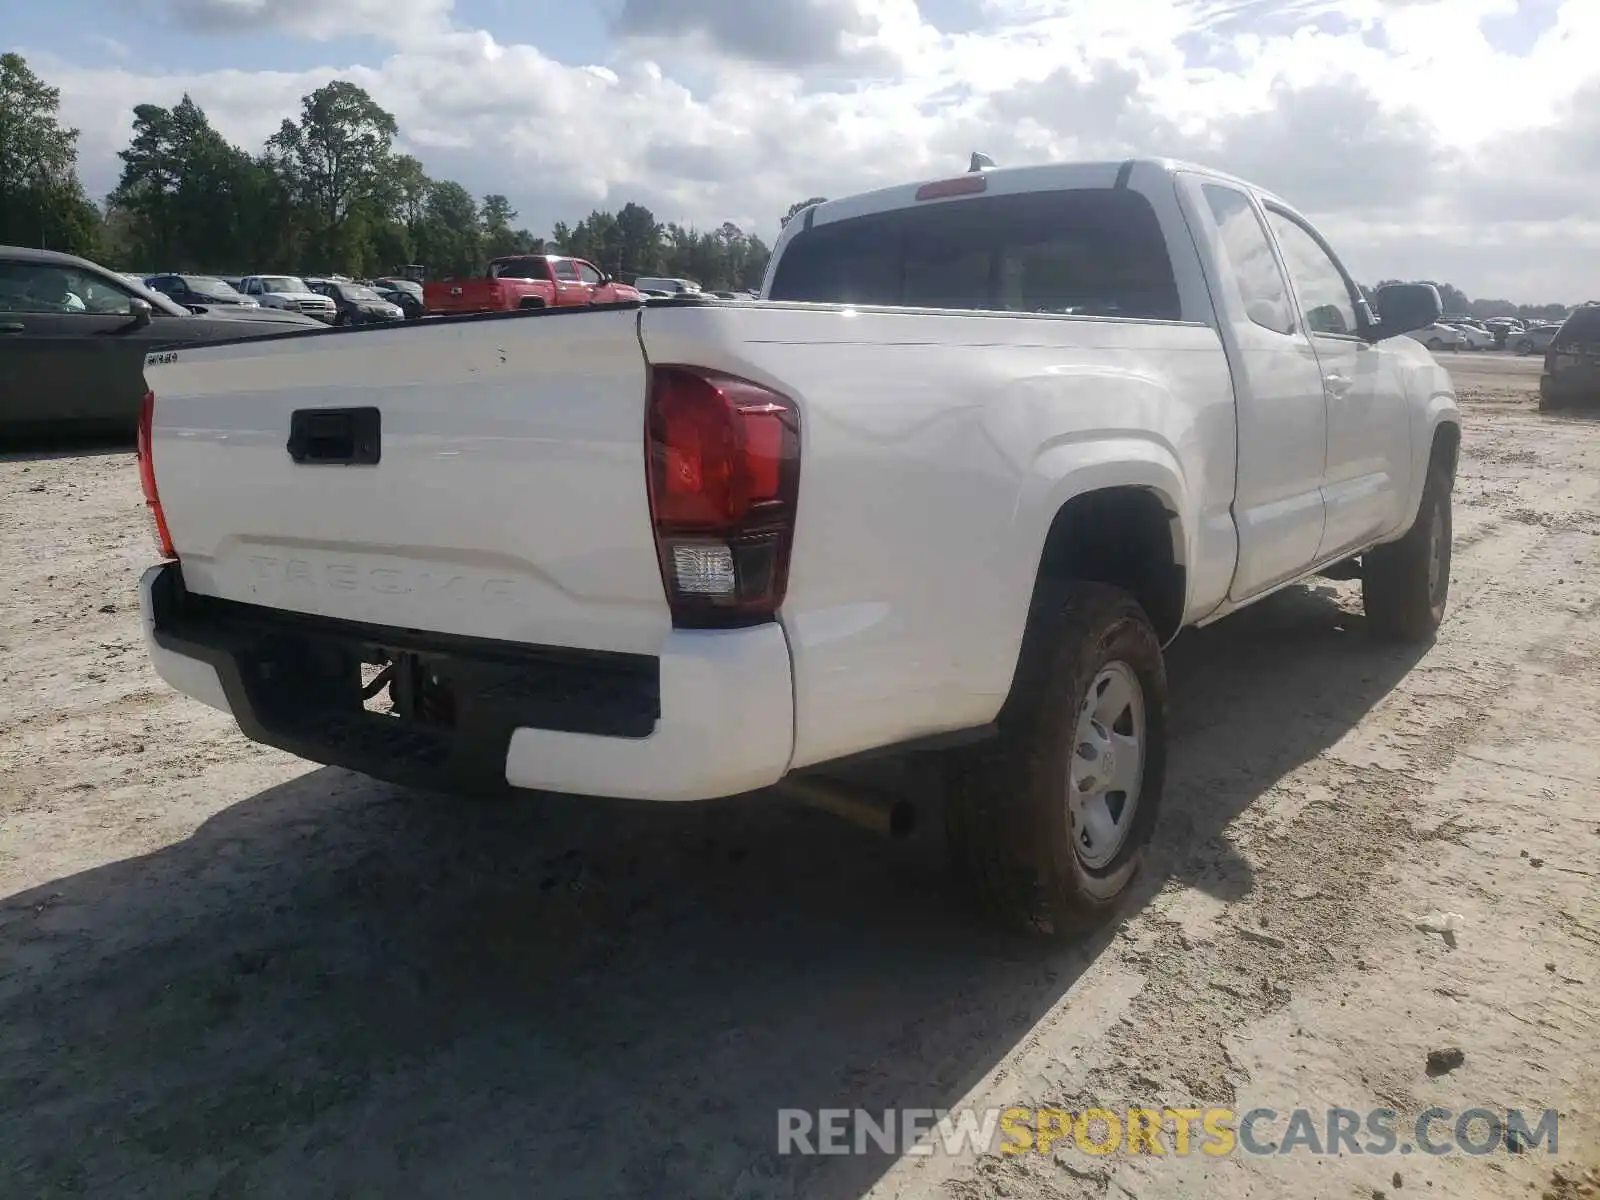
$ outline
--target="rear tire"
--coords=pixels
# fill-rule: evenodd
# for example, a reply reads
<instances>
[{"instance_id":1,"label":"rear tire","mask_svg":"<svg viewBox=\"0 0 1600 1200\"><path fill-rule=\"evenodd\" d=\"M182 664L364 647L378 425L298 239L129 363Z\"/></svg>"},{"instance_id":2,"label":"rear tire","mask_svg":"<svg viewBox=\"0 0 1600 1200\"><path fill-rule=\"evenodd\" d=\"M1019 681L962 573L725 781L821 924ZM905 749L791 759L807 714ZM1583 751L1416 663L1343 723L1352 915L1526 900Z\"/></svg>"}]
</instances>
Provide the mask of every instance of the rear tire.
<instances>
[{"instance_id":1,"label":"rear tire","mask_svg":"<svg viewBox=\"0 0 1600 1200\"><path fill-rule=\"evenodd\" d=\"M526 298L519 302L519 309L524 310L530 310L543 309L547 306L542 299L534 298Z\"/></svg>"},{"instance_id":2,"label":"rear tire","mask_svg":"<svg viewBox=\"0 0 1600 1200\"><path fill-rule=\"evenodd\" d=\"M1023 644L1013 688L999 718L997 738L977 748L952 752L946 796L948 850L980 909L1007 924L1065 940L1102 923L1136 877L1153 830L1164 783L1167 691L1160 641L1141 607L1122 590L1097 583L1070 583L1036 603Z\"/></svg>"},{"instance_id":3,"label":"rear tire","mask_svg":"<svg viewBox=\"0 0 1600 1200\"><path fill-rule=\"evenodd\" d=\"M1380 639L1413 643L1431 642L1444 618L1448 596L1452 532L1450 479L1441 466L1431 466L1414 524L1400 540L1370 550L1364 555L1363 600L1369 629Z\"/></svg>"}]
</instances>

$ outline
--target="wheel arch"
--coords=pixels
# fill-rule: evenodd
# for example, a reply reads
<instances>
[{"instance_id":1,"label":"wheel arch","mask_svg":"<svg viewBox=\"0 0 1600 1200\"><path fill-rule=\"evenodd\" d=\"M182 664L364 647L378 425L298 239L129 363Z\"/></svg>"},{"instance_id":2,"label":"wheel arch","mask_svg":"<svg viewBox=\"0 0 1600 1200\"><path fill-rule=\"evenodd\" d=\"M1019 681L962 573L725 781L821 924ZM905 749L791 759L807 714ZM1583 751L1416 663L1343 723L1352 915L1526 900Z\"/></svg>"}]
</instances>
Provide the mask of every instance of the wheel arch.
<instances>
[{"instance_id":1,"label":"wheel arch","mask_svg":"<svg viewBox=\"0 0 1600 1200\"><path fill-rule=\"evenodd\" d=\"M1163 643L1181 629L1187 601L1186 541L1182 515L1174 497L1148 481L1100 486L1077 492L1057 505L1039 550L1029 615L1063 584L1071 581L1104 583L1125 590L1139 602Z\"/></svg>"}]
</instances>

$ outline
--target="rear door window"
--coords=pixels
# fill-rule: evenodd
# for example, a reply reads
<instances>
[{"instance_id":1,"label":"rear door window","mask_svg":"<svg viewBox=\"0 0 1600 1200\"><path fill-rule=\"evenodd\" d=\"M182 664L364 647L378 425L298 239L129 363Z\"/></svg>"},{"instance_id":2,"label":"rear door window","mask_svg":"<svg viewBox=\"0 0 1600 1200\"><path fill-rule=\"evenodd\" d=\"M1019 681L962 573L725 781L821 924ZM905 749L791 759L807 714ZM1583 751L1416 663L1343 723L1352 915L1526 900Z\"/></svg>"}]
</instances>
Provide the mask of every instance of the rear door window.
<instances>
[{"instance_id":1,"label":"rear door window","mask_svg":"<svg viewBox=\"0 0 1600 1200\"><path fill-rule=\"evenodd\" d=\"M1181 307L1165 242L1156 215L1143 196L1128 189L1081 189L946 201L815 226L792 237L778 264L769 295L774 300L1181 320Z\"/></svg>"},{"instance_id":2,"label":"rear door window","mask_svg":"<svg viewBox=\"0 0 1600 1200\"><path fill-rule=\"evenodd\" d=\"M1248 318L1256 324L1279 333L1288 334L1294 331L1295 321L1286 286L1264 226L1247 196L1234 188L1208 183L1201 187L1216 224L1225 259L1236 284Z\"/></svg>"}]
</instances>

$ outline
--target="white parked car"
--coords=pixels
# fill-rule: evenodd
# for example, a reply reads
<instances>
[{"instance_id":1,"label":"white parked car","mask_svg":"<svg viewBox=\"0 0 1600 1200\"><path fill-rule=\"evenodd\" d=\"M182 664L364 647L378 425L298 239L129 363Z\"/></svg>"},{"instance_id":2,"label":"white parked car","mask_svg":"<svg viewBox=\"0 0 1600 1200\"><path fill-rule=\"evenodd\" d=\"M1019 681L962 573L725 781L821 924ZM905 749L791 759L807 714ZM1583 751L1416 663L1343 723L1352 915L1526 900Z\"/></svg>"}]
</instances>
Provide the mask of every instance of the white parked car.
<instances>
[{"instance_id":1,"label":"white parked car","mask_svg":"<svg viewBox=\"0 0 1600 1200\"><path fill-rule=\"evenodd\" d=\"M770 788L894 829L907 801L843 782L837 766L866 753L907 752L941 772L950 846L986 910L1060 936L1096 922L1131 884L1156 825L1167 763L1166 644L1185 627L1210 623L1316 573L1362 578L1367 628L1376 636L1428 641L1446 612L1460 418L1448 374L1408 334L1440 317L1432 285L1391 285L1378 295L1382 324L1310 223L1279 197L1196 166L1145 160L982 171L820 203L786 226L758 302L556 310L193 348L147 358L142 477L164 560L141 579L144 626L156 671L172 686L234 716L247 736L307 758L422 787L463 791L525 789L675 802Z\"/></svg>"},{"instance_id":2,"label":"white parked car","mask_svg":"<svg viewBox=\"0 0 1600 1200\"><path fill-rule=\"evenodd\" d=\"M1441 351L1464 350L1469 348L1469 341L1466 334L1459 328L1443 324L1436 321L1420 329L1411 331L1406 335L1424 344L1431 351L1437 352Z\"/></svg>"},{"instance_id":3,"label":"white parked car","mask_svg":"<svg viewBox=\"0 0 1600 1200\"><path fill-rule=\"evenodd\" d=\"M240 281L237 290L243 294L253 298L261 305L300 313L331 323L336 319L337 309L333 300L312 290L305 282L297 277L276 275L244 276Z\"/></svg>"},{"instance_id":4,"label":"white parked car","mask_svg":"<svg viewBox=\"0 0 1600 1200\"><path fill-rule=\"evenodd\" d=\"M1466 349L1473 350L1486 350L1495 348L1496 340L1493 334L1484 329L1480 329L1472 325L1451 323L1448 327L1457 330L1466 340Z\"/></svg>"},{"instance_id":5,"label":"white parked car","mask_svg":"<svg viewBox=\"0 0 1600 1200\"><path fill-rule=\"evenodd\" d=\"M670 296L700 295L702 291L701 285L693 280L663 277L638 277L634 282L633 286L642 293L660 293Z\"/></svg>"}]
</instances>

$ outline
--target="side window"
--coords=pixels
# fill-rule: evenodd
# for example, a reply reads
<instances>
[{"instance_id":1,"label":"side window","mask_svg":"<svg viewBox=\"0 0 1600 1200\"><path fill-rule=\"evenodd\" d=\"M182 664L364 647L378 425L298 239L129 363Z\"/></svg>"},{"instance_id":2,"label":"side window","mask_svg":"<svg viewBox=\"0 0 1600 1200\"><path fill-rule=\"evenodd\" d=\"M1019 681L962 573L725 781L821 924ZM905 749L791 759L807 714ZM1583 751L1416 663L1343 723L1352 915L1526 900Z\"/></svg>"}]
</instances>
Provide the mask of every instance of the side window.
<instances>
[{"instance_id":1,"label":"side window","mask_svg":"<svg viewBox=\"0 0 1600 1200\"><path fill-rule=\"evenodd\" d=\"M1358 332L1354 298L1342 272L1314 238L1297 221L1269 208L1269 218L1297 290L1308 330L1318 334L1352 335Z\"/></svg>"},{"instance_id":2,"label":"side window","mask_svg":"<svg viewBox=\"0 0 1600 1200\"><path fill-rule=\"evenodd\" d=\"M1227 267L1234 277L1248 317L1253 323L1279 333L1292 333L1295 327L1292 305L1265 228L1248 197L1234 188L1205 183L1202 189L1218 229Z\"/></svg>"},{"instance_id":3,"label":"side window","mask_svg":"<svg viewBox=\"0 0 1600 1200\"><path fill-rule=\"evenodd\" d=\"M571 260L561 260L553 264L555 277L562 282L577 282L579 278L579 272L576 264Z\"/></svg>"},{"instance_id":4,"label":"side window","mask_svg":"<svg viewBox=\"0 0 1600 1200\"><path fill-rule=\"evenodd\" d=\"M90 273L76 270L67 270L69 290L81 299L88 312L98 314L123 315L131 313L130 294L112 282Z\"/></svg>"},{"instance_id":5,"label":"side window","mask_svg":"<svg viewBox=\"0 0 1600 1200\"><path fill-rule=\"evenodd\" d=\"M599 286L603 280L599 271L590 264L582 262L576 264L580 279L584 284Z\"/></svg>"},{"instance_id":6,"label":"side window","mask_svg":"<svg viewBox=\"0 0 1600 1200\"><path fill-rule=\"evenodd\" d=\"M58 267L48 263L12 263L0 263L0 311L19 313L58 314L82 313L103 314L127 314L131 312L130 295L107 281L78 269Z\"/></svg>"},{"instance_id":7,"label":"side window","mask_svg":"<svg viewBox=\"0 0 1600 1200\"><path fill-rule=\"evenodd\" d=\"M252 294L257 295L261 294L261 286L259 280L252 278L243 281L243 292L248 295Z\"/></svg>"}]
</instances>

